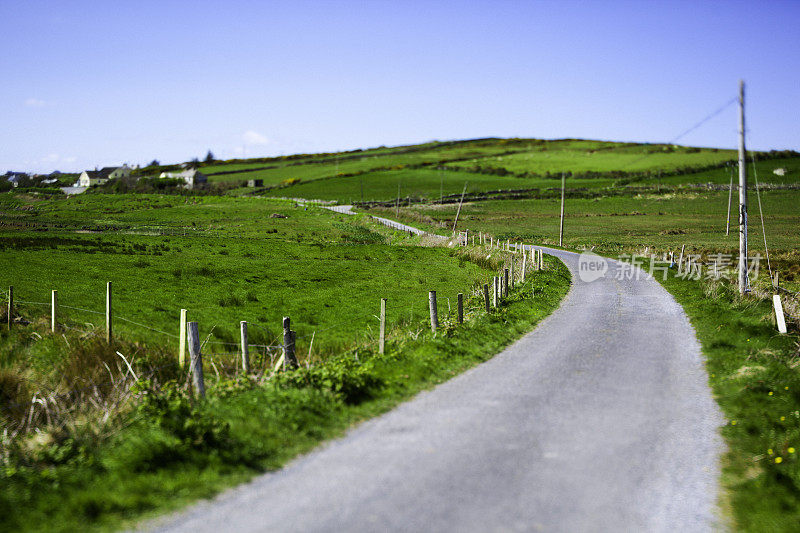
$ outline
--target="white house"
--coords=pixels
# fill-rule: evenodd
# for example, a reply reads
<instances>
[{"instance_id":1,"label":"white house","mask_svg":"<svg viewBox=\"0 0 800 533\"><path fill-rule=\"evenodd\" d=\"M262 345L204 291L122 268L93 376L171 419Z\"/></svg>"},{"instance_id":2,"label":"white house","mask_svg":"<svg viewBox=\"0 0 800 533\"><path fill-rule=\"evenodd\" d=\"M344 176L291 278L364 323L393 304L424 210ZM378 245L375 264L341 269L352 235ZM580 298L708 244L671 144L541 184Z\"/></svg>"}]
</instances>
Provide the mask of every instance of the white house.
<instances>
[{"instance_id":1,"label":"white house","mask_svg":"<svg viewBox=\"0 0 800 533\"><path fill-rule=\"evenodd\" d=\"M207 177L195 169L188 169L180 172L162 172L159 177L164 178L182 179L185 183L184 187L188 189L192 189L196 187L207 183Z\"/></svg>"},{"instance_id":2,"label":"white house","mask_svg":"<svg viewBox=\"0 0 800 533\"><path fill-rule=\"evenodd\" d=\"M4 176L12 185L14 187L18 187L21 180L30 177L26 174L21 172L16 172L8 171Z\"/></svg>"},{"instance_id":3,"label":"white house","mask_svg":"<svg viewBox=\"0 0 800 533\"><path fill-rule=\"evenodd\" d=\"M126 178L130 176L132 169L125 164L120 167L105 167L100 170L88 171L84 171L80 176L78 182L78 186L83 187L87 187L95 185L101 185L113 179Z\"/></svg>"}]
</instances>

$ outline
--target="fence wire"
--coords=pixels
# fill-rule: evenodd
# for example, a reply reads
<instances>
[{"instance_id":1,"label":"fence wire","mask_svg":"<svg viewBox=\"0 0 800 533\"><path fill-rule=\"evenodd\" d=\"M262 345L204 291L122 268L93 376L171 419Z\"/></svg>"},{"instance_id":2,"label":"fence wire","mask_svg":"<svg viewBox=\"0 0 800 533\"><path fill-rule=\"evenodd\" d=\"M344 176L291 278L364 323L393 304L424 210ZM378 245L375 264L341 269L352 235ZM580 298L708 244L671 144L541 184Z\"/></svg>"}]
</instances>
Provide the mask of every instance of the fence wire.
<instances>
[{"instance_id":1,"label":"fence wire","mask_svg":"<svg viewBox=\"0 0 800 533\"><path fill-rule=\"evenodd\" d=\"M115 377L108 365L109 379L97 381L90 379L58 384L57 386L67 388L66 392L36 390L31 402L8 402L3 405L9 407L24 407L31 410L28 420L32 418L35 405L64 400L80 395L93 388L97 391L99 401L105 402L110 400L99 396L99 389L110 385L114 386L129 379L129 374L134 378L129 387L145 376L151 377L166 368L175 366L179 363L174 361L157 366L139 367L139 377L134 374L130 365L134 364L135 354L130 362L117 352L129 367L125 371L117 361L117 369L122 375ZM255 356L263 359L256 374L262 373L259 379L263 379L273 368L275 361L274 354L286 348L279 341L283 333L278 333L270 344L248 343L246 347L257 349ZM220 364L235 365L237 374L240 370L237 359L241 356L241 343L207 340L207 344L217 346L237 346L237 351L210 351L205 354L219 379L219 371L216 366L214 357ZM326 326L295 338L295 340L315 339L317 334L334 330L358 321L379 321L380 317L371 311ZM112 315L113 319L118 320L177 340L180 336L119 315ZM58 326L86 337L100 337L93 324L87 322L88 330L77 327L73 324L59 323ZM56 307L103 316L106 312L58 303ZM31 305L50 306L51 302L39 302L16 299L15 303ZM259 329L271 335L273 330L265 325L247 321L248 325ZM467 304L465 308L465 314L483 310L485 306ZM190 311L213 310L220 307L191 308ZM28 378L23 378L30 384L38 387L37 383ZM444 307L444 301L440 298L437 307ZM448 306L447 317L455 311ZM190 370L184 369L180 373L187 372L187 384ZM9 291L2 291L8 299Z\"/></svg>"}]
</instances>

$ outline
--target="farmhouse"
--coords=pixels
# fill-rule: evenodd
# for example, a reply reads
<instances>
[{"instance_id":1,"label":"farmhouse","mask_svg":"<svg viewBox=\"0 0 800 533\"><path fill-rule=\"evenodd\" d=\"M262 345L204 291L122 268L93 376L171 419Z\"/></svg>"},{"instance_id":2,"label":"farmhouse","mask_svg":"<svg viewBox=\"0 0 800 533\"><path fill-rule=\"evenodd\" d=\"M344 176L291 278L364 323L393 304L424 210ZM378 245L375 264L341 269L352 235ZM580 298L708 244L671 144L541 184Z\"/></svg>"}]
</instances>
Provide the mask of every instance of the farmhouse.
<instances>
[{"instance_id":1,"label":"farmhouse","mask_svg":"<svg viewBox=\"0 0 800 533\"><path fill-rule=\"evenodd\" d=\"M18 187L21 180L27 179L29 176L22 172L16 172L8 171L4 176L12 185L14 187Z\"/></svg>"},{"instance_id":2,"label":"farmhouse","mask_svg":"<svg viewBox=\"0 0 800 533\"><path fill-rule=\"evenodd\" d=\"M126 178L130 176L131 172L131 168L126 165L119 167L105 167L100 170L88 171L84 171L80 176L78 182L78 186L83 187L87 187L95 185L100 185L104 184L110 180L120 178Z\"/></svg>"},{"instance_id":3,"label":"farmhouse","mask_svg":"<svg viewBox=\"0 0 800 533\"><path fill-rule=\"evenodd\" d=\"M166 178L183 179L185 183L184 187L188 189L192 189L203 184L207 183L207 177L195 169L189 169L179 172L162 172L159 177L162 178Z\"/></svg>"}]
</instances>

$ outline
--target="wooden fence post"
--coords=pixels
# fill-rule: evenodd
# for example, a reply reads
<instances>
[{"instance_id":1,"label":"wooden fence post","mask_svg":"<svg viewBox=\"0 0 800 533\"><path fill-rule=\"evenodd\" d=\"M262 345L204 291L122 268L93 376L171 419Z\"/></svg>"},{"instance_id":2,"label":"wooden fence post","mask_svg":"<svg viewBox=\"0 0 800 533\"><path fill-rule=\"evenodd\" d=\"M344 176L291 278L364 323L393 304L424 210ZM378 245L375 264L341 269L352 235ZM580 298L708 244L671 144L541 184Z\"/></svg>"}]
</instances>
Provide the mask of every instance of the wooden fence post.
<instances>
[{"instance_id":1,"label":"wooden fence post","mask_svg":"<svg viewBox=\"0 0 800 533\"><path fill-rule=\"evenodd\" d=\"M438 312L437 304L436 291L429 291L429 306L430 312L431 330L435 334L438 327Z\"/></svg>"},{"instance_id":2,"label":"wooden fence post","mask_svg":"<svg viewBox=\"0 0 800 533\"><path fill-rule=\"evenodd\" d=\"M106 342L111 345L112 341L112 282L107 282L106 295Z\"/></svg>"},{"instance_id":3,"label":"wooden fence post","mask_svg":"<svg viewBox=\"0 0 800 533\"><path fill-rule=\"evenodd\" d=\"M522 265L521 270L521 283L525 283L526 272L527 260L527 255L528 255L524 248L523 249Z\"/></svg>"},{"instance_id":4,"label":"wooden fence post","mask_svg":"<svg viewBox=\"0 0 800 533\"><path fill-rule=\"evenodd\" d=\"M51 297L51 331L56 333L57 327L57 290L52 290Z\"/></svg>"},{"instance_id":5,"label":"wooden fence post","mask_svg":"<svg viewBox=\"0 0 800 533\"><path fill-rule=\"evenodd\" d=\"M508 268L504 268L504 272L503 273L504 275L503 294L504 297L508 297L509 291L509 270Z\"/></svg>"},{"instance_id":6,"label":"wooden fence post","mask_svg":"<svg viewBox=\"0 0 800 533\"><path fill-rule=\"evenodd\" d=\"M245 373L249 373L250 371L249 349L248 344L248 336L247 321L240 321L240 336L241 340L242 362L242 369Z\"/></svg>"},{"instance_id":7,"label":"wooden fence post","mask_svg":"<svg viewBox=\"0 0 800 533\"><path fill-rule=\"evenodd\" d=\"M8 318L7 316L8 325L9 332L13 324L13 313L14 309L13 300L14 295L13 292L13 286L9 286L8 313Z\"/></svg>"},{"instance_id":8,"label":"wooden fence post","mask_svg":"<svg viewBox=\"0 0 800 533\"><path fill-rule=\"evenodd\" d=\"M296 334L290 328L290 317L283 317L283 338L285 354L284 363L284 369L287 365L292 369L299 367L295 352L295 346Z\"/></svg>"},{"instance_id":9,"label":"wooden fence post","mask_svg":"<svg viewBox=\"0 0 800 533\"><path fill-rule=\"evenodd\" d=\"M513 257L511 258L510 271L510 285L512 289L515 285L515 271L514 264L515 262Z\"/></svg>"},{"instance_id":10,"label":"wooden fence post","mask_svg":"<svg viewBox=\"0 0 800 533\"><path fill-rule=\"evenodd\" d=\"M387 301L386 297L381 299L380 316L380 325L379 348L379 354L385 354L385 342L386 320L386 305Z\"/></svg>"},{"instance_id":11,"label":"wooden fence post","mask_svg":"<svg viewBox=\"0 0 800 533\"><path fill-rule=\"evenodd\" d=\"M184 368L186 363L185 354L187 342L187 309L181 309L180 312L179 341L179 367Z\"/></svg>"},{"instance_id":12,"label":"wooden fence post","mask_svg":"<svg viewBox=\"0 0 800 533\"><path fill-rule=\"evenodd\" d=\"M493 307L497 308L498 302L498 278L499 277L495 276L493 278L493 282L492 287L493 289L492 293Z\"/></svg>"},{"instance_id":13,"label":"wooden fence post","mask_svg":"<svg viewBox=\"0 0 800 533\"><path fill-rule=\"evenodd\" d=\"M464 320L463 307L463 293L458 293L457 298L458 318L458 322L459 324L463 324Z\"/></svg>"},{"instance_id":14,"label":"wooden fence post","mask_svg":"<svg viewBox=\"0 0 800 533\"><path fill-rule=\"evenodd\" d=\"M774 286L777 290L779 287L779 274L777 270L776 271L774 277ZM9 314L10 316L10 311Z\"/></svg>"},{"instance_id":15,"label":"wooden fence post","mask_svg":"<svg viewBox=\"0 0 800 533\"><path fill-rule=\"evenodd\" d=\"M483 295L484 297L485 307L487 314L490 312L490 300L489 295L488 284L484 284L483 287Z\"/></svg>"},{"instance_id":16,"label":"wooden fence post","mask_svg":"<svg viewBox=\"0 0 800 533\"><path fill-rule=\"evenodd\" d=\"M198 327L198 322L187 322L187 333L190 356L190 367L194 389L201 398L205 397L204 377L203 374L201 348Z\"/></svg>"}]
</instances>

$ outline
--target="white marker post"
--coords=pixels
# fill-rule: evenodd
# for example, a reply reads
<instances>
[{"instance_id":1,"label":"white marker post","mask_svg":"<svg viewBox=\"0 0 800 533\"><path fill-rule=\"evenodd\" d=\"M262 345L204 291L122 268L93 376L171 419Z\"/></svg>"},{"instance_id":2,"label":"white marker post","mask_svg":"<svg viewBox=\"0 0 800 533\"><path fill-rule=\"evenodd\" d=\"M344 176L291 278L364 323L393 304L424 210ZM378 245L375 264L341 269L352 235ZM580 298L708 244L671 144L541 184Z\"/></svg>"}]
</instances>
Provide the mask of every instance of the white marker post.
<instances>
[{"instance_id":1,"label":"white marker post","mask_svg":"<svg viewBox=\"0 0 800 533\"><path fill-rule=\"evenodd\" d=\"M787 334L787 329L783 309L781 300L779 295L775 294L773 297L773 301L776 319L778 331L782 334Z\"/></svg>"}]
</instances>

